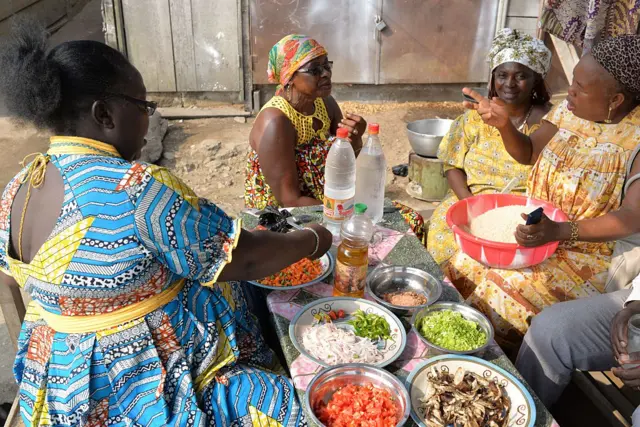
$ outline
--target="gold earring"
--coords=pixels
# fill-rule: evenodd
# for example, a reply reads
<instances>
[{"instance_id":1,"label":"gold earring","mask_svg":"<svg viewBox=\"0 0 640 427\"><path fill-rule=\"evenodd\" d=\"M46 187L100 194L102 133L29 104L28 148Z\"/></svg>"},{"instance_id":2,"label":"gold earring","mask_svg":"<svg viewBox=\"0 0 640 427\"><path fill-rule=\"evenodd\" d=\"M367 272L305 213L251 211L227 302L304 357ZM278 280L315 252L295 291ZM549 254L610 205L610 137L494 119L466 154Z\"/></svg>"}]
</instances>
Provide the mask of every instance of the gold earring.
<instances>
[{"instance_id":1,"label":"gold earring","mask_svg":"<svg viewBox=\"0 0 640 427\"><path fill-rule=\"evenodd\" d=\"M605 123L610 124L612 122L611 117L612 108L610 105L609 109L608 116L606 120L605 119Z\"/></svg>"},{"instance_id":2,"label":"gold earring","mask_svg":"<svg viewBox=\"0 0 640 427\"><path fill-rule=\"evenodd\" d=\"M292 90L291 85L289 85L287 86L288 92L288 101L291 102L292 100Z\"/></svg>"}]
</instances>

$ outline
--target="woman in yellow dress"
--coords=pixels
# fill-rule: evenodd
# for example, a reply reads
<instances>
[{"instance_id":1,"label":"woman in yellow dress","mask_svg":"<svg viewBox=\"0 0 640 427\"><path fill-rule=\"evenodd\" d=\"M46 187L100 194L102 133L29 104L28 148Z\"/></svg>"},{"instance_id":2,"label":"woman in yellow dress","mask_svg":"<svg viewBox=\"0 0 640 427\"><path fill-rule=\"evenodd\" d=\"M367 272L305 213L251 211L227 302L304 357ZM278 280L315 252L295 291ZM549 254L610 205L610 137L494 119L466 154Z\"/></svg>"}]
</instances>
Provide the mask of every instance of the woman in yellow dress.
<instances>
[{"instance_id":1,"label":"woman in yellow dress","mask_svg":"<svg viewBox=\"0 0 640 427\"><path fill-rule=\"evenodd\" d=\"M278 85L275 96L267 102L255 120L249 139L251 148L248 158L245 183L245 205L249 208L263 209L268 206L275 207L299 207L323 204L326 158L338 128L346 128L349 133L349 139L357 157L363 145L362 138L367 127L366 121L360 116L348 113L344 115L335 99L331 95L333 62L329 61L327 50L315 40L305 35L293 34L285 37L273 46L269 54L268 75L269 81ZM424 220L419 213L395 201L396 206L412 230L422 242L426 244Z\"/></svg>"},{"instance_id":2,"label":"woman in yellow dress","mask_svg":"<svg viewBox=\"0 0 640 427\"><path fill-rule=\"evenodd\" d=\"M440 144L438 156L443 162L448 182L451 189L433 214L428 230L427 247L431 255L438 264L446 262L458 250L453 234L446 222L446 214L449 208L459 200L478 194L500 192L512 178L518 179L511 192L524 193L530 166L520 164L511 158L504 147L498 130L484 123L475 110L469 110L456 119ZM497 35L488 56L491 68L490 97L498 97L506 103L510 120L520 130L527 135L538 129L541 118L548 112L550 96L544 83L544 78L550 68L551 54L542 41L512 29L503 29Z\"/></svg>"},{"instance_id":3,"label":"woman in yellow dress","mask_svg":"<svg viewBox=\"0 0 640 427\"><path fill-rule=\"evenodd\" d=\"M445 272L470 303L480 309L491 319L496 331L496 337L505 350L514 350L519 346L532 318L544 308L556 303L600 294L604 289L612 254L613 242L640 232L640 185L630 181L622 198L629 163L632 176L640 172L640 160L631 160L631 155L640 142L640 36L620 36L602 41L587 55L581 58L574 70L573 81L566 100L552 109L543 120L539 129L530 136L522 134L511 123L504 103L496 98L489 100L468 89L463 91L477 100L478 104L465 102L465 107L475 109L485 122L499 130L507 151L519 163L533 166L527 185L527 194L531 197L547 201L560 208L569 218L569 222L559 223L544 217L539 224L519 227L514 231L518 243L525 246L537 246L553 241L560 241L564 244L546 261L533 267L514 270L489 269L458 251L445 266Z\"/></svg>"}]
</instances>

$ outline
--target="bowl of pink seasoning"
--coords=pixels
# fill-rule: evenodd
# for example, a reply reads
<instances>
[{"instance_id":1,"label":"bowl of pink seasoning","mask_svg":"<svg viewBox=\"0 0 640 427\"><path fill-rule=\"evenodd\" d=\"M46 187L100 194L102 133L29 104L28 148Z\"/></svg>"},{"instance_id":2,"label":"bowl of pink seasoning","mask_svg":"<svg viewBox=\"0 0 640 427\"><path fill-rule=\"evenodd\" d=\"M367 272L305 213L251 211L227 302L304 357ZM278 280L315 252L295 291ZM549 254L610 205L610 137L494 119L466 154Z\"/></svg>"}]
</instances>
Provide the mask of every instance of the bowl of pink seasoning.
<instances>
[{"instance_id":1,"label":"bowl of pink seasoning","mask_svg":"<svg viewBox=\"0 0 640 427\"><path fill-rule=\"evenodd\" d=\"M369 274L366 280L366 289L371 298L394 313L401 316L409 315L436 302L440 298L442 291L441 281L425 271L414 267L389 265L379 267Z\"/></svg>"}]
</instances>

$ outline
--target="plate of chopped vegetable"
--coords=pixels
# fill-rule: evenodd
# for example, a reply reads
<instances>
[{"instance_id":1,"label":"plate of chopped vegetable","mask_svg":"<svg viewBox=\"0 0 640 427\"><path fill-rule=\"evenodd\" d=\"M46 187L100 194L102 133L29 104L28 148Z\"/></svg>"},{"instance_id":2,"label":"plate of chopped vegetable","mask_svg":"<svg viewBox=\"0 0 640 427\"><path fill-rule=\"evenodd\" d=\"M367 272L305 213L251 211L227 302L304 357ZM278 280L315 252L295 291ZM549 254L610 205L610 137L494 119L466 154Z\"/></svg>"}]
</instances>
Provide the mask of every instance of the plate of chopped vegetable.
<instances>
[{"instance_id":1,"label":"plate of chopped vegetable","mask_svg":"<svg viewBox=\"0 0 640 427\"><path fill-rule=\"evenodd\" d=\"M313 424L327 427L362 426L393 427L405 425L410 415L410 406L409 396L403 382L389 372L383 369L361 364L349 364L324 369L315 376L310 383L305 393L304 404Z\"/></svg>"},{"instance_id":2,"label":"plate of chopped vegetable","mask_svg":"<svg viewBox=\"0 0 640 427\"><path fill-rule=\"evenodd\" d=\"M321 282L327 278L333 270L334 260L332 253L327 253L317 260L312 260L305 258L273 275L266 278L255 281L249 281L253 285L273 290L292 289L302 288L308 286Z\"/></svg>"},{"instance_id":3,"label":"plate of chopped vegetable","mask_svg":"<svg viewBox=\"0 0 640 427\"><path fill-rule=\"evenodd\" d=\"M442 354L450 353L455 354L479 354L483 352L492 340L494 335L493 327L487 318L477 310L461 303L451 302L440 302L427 307L415 313L411 323L420 338L430 349L431 353Z\"/></svg>"},{"instance_id":4,"label":"plate of chopped vegetable","mask_svg":"<svg viewBox=\"0 0 640 427\"><path fill-rule=\"evenodd\" d=\"M536 408L531 395L523 384L511 374L497 366L480 358L460 355L439 355L419 364L409 375L406 382L410 397L412 418L421 427L447 425L514 427L534 427L536 418Z\"/></svg>"},{"instance_id":5,"label":"plate of chopped vegetable","mask_svg":"<svg viewBox=\"0 0 640 427\"><path fill-rule=\"evenodd\" d=\"M324 367L355 363L361 363L373 366L383 367L395 361L403 351L406 344L406 332L400 320L387 309L373 302L363 299L343 297L329 297L312 302L303 308L292 320L289 329L290 338L298 351Z\"/></svg>"}]
</instances>

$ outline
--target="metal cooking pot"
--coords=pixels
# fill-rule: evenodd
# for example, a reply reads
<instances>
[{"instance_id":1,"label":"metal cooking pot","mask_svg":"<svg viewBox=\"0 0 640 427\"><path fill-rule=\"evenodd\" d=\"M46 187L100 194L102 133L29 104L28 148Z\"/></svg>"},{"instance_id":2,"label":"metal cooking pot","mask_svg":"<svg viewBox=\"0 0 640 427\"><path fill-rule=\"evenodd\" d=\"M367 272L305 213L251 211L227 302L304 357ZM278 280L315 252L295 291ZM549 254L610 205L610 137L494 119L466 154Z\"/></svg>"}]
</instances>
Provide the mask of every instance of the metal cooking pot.
<instances>
[{"instance_id":1,"label":"metal cooking pot","mask_svg":"<svg viewBox=\"0 0 640 427\"><path fill-rule=\"evenodd\" d=\"M407 126L407 135L412 148L415 153L421 156L432 157L437 157L437 153L440 142L449 129L453 121L448 119L424 119L409 123Z\"/></svg>"}]
</instances>

